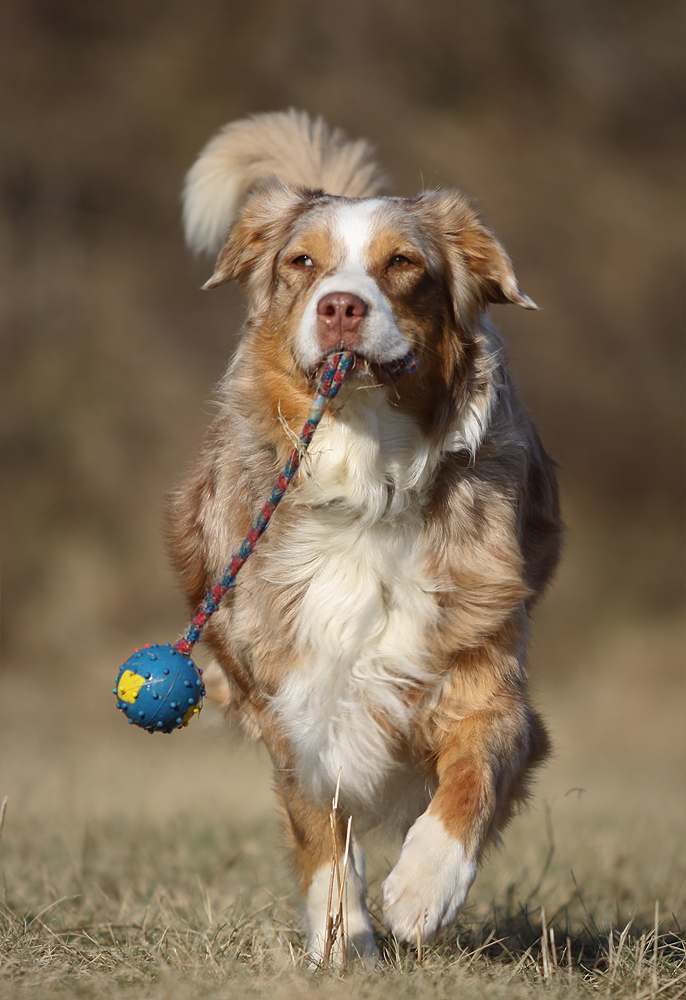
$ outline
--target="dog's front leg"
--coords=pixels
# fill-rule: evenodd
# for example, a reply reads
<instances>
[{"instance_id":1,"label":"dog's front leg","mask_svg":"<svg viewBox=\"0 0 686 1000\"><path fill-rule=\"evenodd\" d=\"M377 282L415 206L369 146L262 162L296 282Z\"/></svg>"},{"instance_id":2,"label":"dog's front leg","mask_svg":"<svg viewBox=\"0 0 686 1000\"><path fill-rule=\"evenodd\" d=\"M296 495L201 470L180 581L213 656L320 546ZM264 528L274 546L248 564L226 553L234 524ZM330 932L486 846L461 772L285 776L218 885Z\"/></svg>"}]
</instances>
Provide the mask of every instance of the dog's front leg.
<instances>
[{"instance_id":1,"label":"dog's front leg","mask_svg":"<svg viewBox=\"0 0 686 1000\"><path fill-rule=\"evenodd\" d=\"M366 902L365 869L364 855L356 839L352 838L350 855L347 866L342 909L342 923L336 926L336 937L330 953L330 961L334 964L341 964L346 960L359 959L374 964L378 954ZM329 907L329 894L331 886L331 852L313 872L305 893L305 898L309 953L313 963L320 966L327 952L327 936L330 932L331 922ZM339 890L337 880L334 876L331 906L332 916L338 912ZM343 853L339 851L340 865L342 870Z\"/></svg>"},{"instance_id":2,"label":"dog's front leg","mask_svg":"<svg viewBox=\"0 0 686 1000\"><path fill-rule=\"evenodd\" d=\"M330 898L333 858L333 836L330 809L322 808L311 799L294 776L294 768L288 758L277 763L276 755L272 752L276 768L276 788L283 807L286 832L291 845L294 866L303 896L308 939L308 951L313 965L320 965L326 960L338 965L353 959L375 962L378 952L366 903L365 866L363 852L355 837L351 838L349 857L346 870L341 923L337 920L339 896L338 880L334 871L333 888ZM339 861L339 872L342 879L348 817L340 815L335 826L336 849Z\"/></svg>"},{"instance_id":3,"label":"dog's front leg","mask_svg":"<svg viewBox=\"0 0 686 1000\"><path fill-rule=\"evenodd\" d=\"M483 838L479 834L490 813L489 779L477 780L470 764L465 761L459 776L457 769L441 783L430 806L415 822L406 835L398 861L383 884L384 913L387 924L399 939L410 943L431 941L439 929L452 925L463 906L476 875ZM467 802L460 785L474 793L474 801ZM462 816L458 815L462 805Z\"/></svg>"},{"instance_id":4,"label":"dog's front leg","mask_svg":"<svg viewBox=\"0 0 686 1000\"><path fill-rule=\"evenodd\" d=\"M467 714L454 703L438 715L434 742L438 788L429 806L408 831L397 863L383 884L385 919L398 938L408 942L431 941L438 930L452 925L463 906L476 875L480 856L486 843L497 837L497 831L505 825L517 800L525 795L527 769L547 756L548 744L544 728L528 703L521 687L515 685L488 696L488 707Z\"/></svg>"}]
</instances>

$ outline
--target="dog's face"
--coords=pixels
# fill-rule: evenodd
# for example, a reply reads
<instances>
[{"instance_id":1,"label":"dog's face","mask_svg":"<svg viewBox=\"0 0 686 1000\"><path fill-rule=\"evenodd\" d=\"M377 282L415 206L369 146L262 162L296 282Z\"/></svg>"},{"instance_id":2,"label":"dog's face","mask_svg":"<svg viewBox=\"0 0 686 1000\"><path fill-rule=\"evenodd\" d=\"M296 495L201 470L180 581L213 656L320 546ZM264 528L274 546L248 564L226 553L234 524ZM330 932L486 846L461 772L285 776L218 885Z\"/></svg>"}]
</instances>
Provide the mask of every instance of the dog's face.
<instances>
[{"instance_id":1,"label":"dog's face","mask_svg":"<svg viewBox=\"0 0 686 1000\"><path fill-rule=\"evenodd\" d=\"M452 354L478 314L491 302L513 302L530 309L536 306L519 292L508 257L493 235L482 225L469 201L456 192L427 193L415 199L385 198L352 199L289 188L274 181L251 196L229 232L208 289L236 278L246 287L252 309L300 369L306 372L316 369L326 355L334 349L349 349L371 364L382 364L402 358L412 348L420 357Z\"/></svg>"}]
</instances>

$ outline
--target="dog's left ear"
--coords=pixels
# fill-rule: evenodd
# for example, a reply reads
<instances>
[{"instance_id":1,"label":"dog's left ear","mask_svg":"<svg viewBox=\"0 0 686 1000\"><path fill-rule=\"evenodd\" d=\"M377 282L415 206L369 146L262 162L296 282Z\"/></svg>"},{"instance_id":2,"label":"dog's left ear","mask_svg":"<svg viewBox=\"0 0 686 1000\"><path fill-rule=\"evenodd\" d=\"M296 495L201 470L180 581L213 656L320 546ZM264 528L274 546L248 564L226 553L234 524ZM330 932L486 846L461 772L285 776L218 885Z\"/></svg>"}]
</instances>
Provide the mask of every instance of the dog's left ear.
<instances>
[{"instance_id":1,"label":"dog's left ear","mask_svg":"<svg viewBox=\"0 0 686 1000\"><path fill-rule=\"evenodd\" d=\"M496 237L482 222L473 204L467 197L456 191L439 191L425 193L417 201L429 213L438 229L443 249L450 270L458 313L471 312L475 306L483 309L490 303L512 303L527 309L538 309L537 305L519 289L509 257Z\"/></svg>"}]
</instances>

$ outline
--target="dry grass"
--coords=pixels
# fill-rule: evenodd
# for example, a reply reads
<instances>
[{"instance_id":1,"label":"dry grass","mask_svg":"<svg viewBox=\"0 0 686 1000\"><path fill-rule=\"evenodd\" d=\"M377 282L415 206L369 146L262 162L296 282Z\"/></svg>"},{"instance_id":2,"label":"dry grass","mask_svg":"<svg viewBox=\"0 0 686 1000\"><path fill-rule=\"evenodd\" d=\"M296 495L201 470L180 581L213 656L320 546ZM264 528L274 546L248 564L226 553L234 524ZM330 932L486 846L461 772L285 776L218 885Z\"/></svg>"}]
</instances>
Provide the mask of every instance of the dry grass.
<instances>
[{"instance_id":1,"label":"dry grass","mask_svg":"<svg viewBox=\"0 0 686 1000\"><path fill-rule=\"evenodd\" d=\"M247 861L239 849L227 858L226 845L212 828L180 823L156 827L130 822L85 829L78 858L58 834L26 830L22 845L10 851L5 863L5 901L1 915L2 955L0 996L26 997L48 995L139 997L330 996L436 996L489 996L590 995L677 998L686 993L686 949L682 935L666 929L658 910L654 927L629 923L620 928L599 929L590 910L581 921L549 897L553 913L514 896L488 911L478 904L455 933L436 947L423 946L421 958L382 934L383 958L375 972L308 972L292 907L282 898L268 898L260 885L271 866L270 837L253 833L263 851ZM244 896L235 892L237 878L244 882Z\"/></svg>"},{"instance_id":2,"label":"dry grass","mask_svg":"<svg viewBox=\"0 0 686 1000\"><path fill-rule=\"evenodd\" d=\"M673 770L637 747L631 755L631 733L617 740L618 759L592 751L582 738L572 745L569 732L579 733L589 710L569 694L563 700L548 692L548 713L565 746L542 778L535 806L514 822L503 849L484 867L457 930L433 947L404 948L385 933L379 908L380 884L398 848L379 835L367 841L372 911L383 956L376 970L308 970L289 875L284 866L272 811L267 762L261 753L245 749L215 725L207 710L197 725L168 738L152 737L124 726L97 683L82 682L62 693L5 678L1 703L9 708L0 731L0 796L9 795L0 850L0 998L49 996L135 998L294 997L529 997L584 996L676 998L686 996L686 852L683 844L684 812L678 744ZM658 733L669 721L666 716L654 720L653 748L659 752Z\"/></svg>"}]
</instances>

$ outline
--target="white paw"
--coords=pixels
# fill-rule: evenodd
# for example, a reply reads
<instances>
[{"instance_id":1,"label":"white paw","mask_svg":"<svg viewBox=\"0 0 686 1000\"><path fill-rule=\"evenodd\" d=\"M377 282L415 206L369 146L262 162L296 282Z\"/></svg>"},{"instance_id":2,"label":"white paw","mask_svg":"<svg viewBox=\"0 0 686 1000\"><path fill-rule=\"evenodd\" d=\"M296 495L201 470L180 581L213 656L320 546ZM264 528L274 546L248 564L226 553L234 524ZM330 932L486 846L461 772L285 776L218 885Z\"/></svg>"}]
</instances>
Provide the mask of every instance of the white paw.
<instances>
[{"instance_id":1,"label":"white paw","mask_svg":"<svg viewBox=\"0 0 686 1000\"><path fill-rule=\"evenodd\" d=\"M328 962L330 966L339 967L347 965L353 962L359 962L366 968L373 969L379 956L379 952L370 927L362 929L355 933L345 934L345 946L339 933L329 951ZM324 935L317 934L314 938L308 942L309 965L314 968L321 968L325 961L324 957L326 949Z\"/></svg>"},{"instance_id":2,"label":"white paw","mask_svg":"<svg viewBox=\"0 0 686 1000\"><path fill-rule=\"evenodd\" d=\"M344 965L346 961L359 960L364 964L373 967L379 954L366 905L364 881L358 874L351 856L347 871L346 883L347 889L344 899L342 934L338 929L327 960L333 965ZM311 964L318 967L322 965L327 948L326 941L326 921L331 866L327 865L315 873L307 895L308 949ZM334 885L332 905L336 908L337 890ZM361 858L354 858L364 872L364 865Z\"/></svg>"},{"instance_id":3,"label":"white paw","mask_svg":"<svg viewBox=\"0 0 686 1000\"><path fill-rule=\"evenodd\" d=\"M466 855L461 843L447 833L439 820L425 813L415 823L407 834L398 862L383 884L384 910L387 924L399 939L412 943L416 942L420 933L422 941L431 941L438 930L452 925L465 902L470 888L477 874L477 860Z\"/></svg>"}]
</instances>

